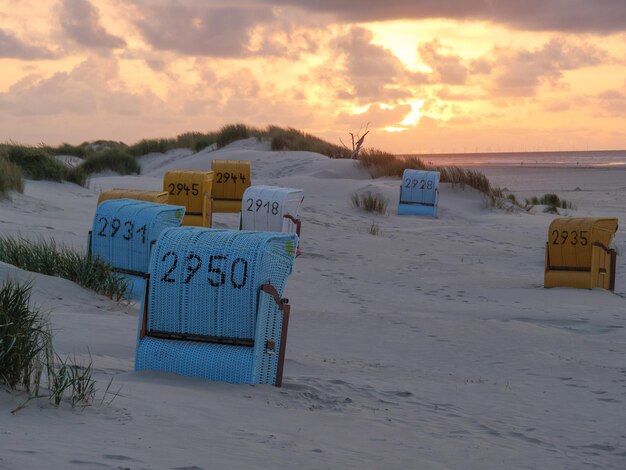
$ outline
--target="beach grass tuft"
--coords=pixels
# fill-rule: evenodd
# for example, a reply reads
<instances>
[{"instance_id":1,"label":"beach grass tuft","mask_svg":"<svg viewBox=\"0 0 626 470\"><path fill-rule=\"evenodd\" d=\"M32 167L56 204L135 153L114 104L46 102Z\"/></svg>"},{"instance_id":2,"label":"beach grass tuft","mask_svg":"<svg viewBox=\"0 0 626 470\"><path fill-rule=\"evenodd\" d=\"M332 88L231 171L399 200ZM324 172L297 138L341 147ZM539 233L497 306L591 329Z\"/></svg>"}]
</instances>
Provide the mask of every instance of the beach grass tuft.
<instances>
[{"instance_id":1,"label":"beach grass tuft","mask_svg":"<svg viewBox=\"0 0 626 470\"><path fill-rule=\"evenodd\" d=\"M375 236L379 236L381 233L380 229L378 225L374 223L372 223L369 229L369 234Z\"/></svg>"},{"instance_id":2,"label":"beach grass tuft","mask_svg":"<svg viewBox=\"0 0 626 470\"><path fill-rule=\"evenodd\" d=\"M53 239L32 241L21 237L0 236L0 261L8 263L25 270L53 276L62 277L117 301L121 300L127 292L128 286L127 281L118 274L112 272L109 265L98 258L91 257L86 253L76 251L62 245L57 245Z\"/></svg>"},{"instance_id":3,"label":"beach grass tuft","mask_svg":"<svg viewBox=\"0 0 626 470\"><path fill-rule=\"evenodd\" d=\"M7 157L3 155L0 155L0 199L8 197L10 192L13 191L23 192L24 187L23 176L21 168L13 162L9 161Z\"/></svg>"},{"instance_id":4,"label":"beach grass tuft","mask_svg":"<svg viewBox=\"0 0 626 470\"><path fill-rule=\"evenodd\" d=\"M72 408L79 406L88 406L92 403L96 393L95 385L95 381L92 376L93 368L93 362L90 355L89 362L85 365L80 364L74 356L69 356L64 359L54 353L55 360L47 362L47 367L49 398L52 404L59 406L66 394L69 393L69 398Z\"/></svg>"},{"instance_id":5,"label":"beach grass tuft","mask_svg":"<svg viewBox=\"0 0 626 470\"><path fill-rule=\"evenodd\" d=\"M127 149L113 148L109 148L97 152L87 157L83 163L76 168L80 168L86 174L96 173L108 170L113 171L121 175L140 174L141 167L133 155Z\"/></svg>"},{"instance_id":6,"label":"beach grass tuft","mask_svg":"<svg viewBox=\"0 0 626 470\"><path fill-rule=\"evenodd\" d=\"M381 194L370 191L366 191L361 193L355 192L350 195L350 202L353 207L362 209L368 212L374 212L383 214L386 213L388 205L388 199Z\"/></svg>"},{"instance_id":7,"label":"beach grass tuft","mask_svg":"<svg viewBox=\"0 0 626 470\"><path fill-rule=\"evenodd\" d=\"M560 198L557 194L553 193L547 193L540 197L534 196L530 198L525 199L525 206L530 207L537 205L545 205L544 212L558 214L558 209L575 209L575 206L570 202Z\"/></svg>"},{"instance_id":8,"label":"beach grass tuft","mask_svg":"<svg viewBox=\"0 0 626 470\"><path fill-rule=\"evenodd\" d=\"M45 371L48 381L47 396L54 405L58 406L68 392L71 406L87 406L92 403L96 393L95 382L92 376L93 364L90 356L87 365L81 365L74 357L62 359L54 351L48 316L31 304L31 293L32 287L31 283L22 284L8 279L0 285L0 383L12 390L24 391L30 399L39 397L42 377ZM23 408L24 404L13 411Z\"/></svg>"},{"instance_id":9,"label":"beach grass tuft","mask_svg":"<svg viewBox=\"0 0 626 470\"><path fill-rule=\"evenodd\" d=\"M333 158L349 158L352 152L347 148L332 144L312 135L293 128L283 128L276 126L268 126L266 133L270 141L271 149L275 151L287 150L296 151L306 151L315 152Z\"/></svg>"},{"instance_id":10,"label":"beach grass tuft","mask_svg":"<svg viewBox=\"0 0 626 470\"><path fill-rule=\"evenodd\" d=\"M24 146L15 144L4 144L0 146L0 153L4 155L9 161L17 165L21 168L24 175L35 180L49 180L61 182L68 171L67 167L58 161L49 153L44 148Z\"/></svg>"},{"instance_id":11,"label":"beach grass tuft","mask_svg":"<svg viewBox=\"0 0 626 470\"><path fill-rule=\"evenodd\" d=\"M368 170L372 178L387 177L401 177L405 169L411 169L431 171L440 171L440 181L443 183L451 183L464 188L466 185L486 194L490 194L494 189L485 175L477 171L453 166L429 166L420 159L415 157L401 158L389 153L375 149L368 148L361 152L359 156L359 164Z\"/></svg>"},{"instance_id":12,"label":"beach grass tuft","mask_svg":"<svg viewBox=\"0 0 626 470\"><path fill-rule=\"evenodd\" d=\"M11 389L20 389L35 396L39 390L41 379L51 347L51 336L47 319L40 310L30 305L31 284L20 284L10 280L3 282L0 286L0 381Z\"/></svg>"}]
</instances>

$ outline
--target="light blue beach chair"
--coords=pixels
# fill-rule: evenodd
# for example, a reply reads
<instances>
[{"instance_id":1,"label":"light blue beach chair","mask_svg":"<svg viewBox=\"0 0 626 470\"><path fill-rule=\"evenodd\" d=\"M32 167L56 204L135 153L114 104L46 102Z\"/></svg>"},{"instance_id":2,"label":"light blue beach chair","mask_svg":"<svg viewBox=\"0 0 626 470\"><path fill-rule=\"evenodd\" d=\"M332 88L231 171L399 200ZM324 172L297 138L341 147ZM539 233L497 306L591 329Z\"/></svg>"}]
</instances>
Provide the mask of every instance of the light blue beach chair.
<instances>
[{"instance_id":1,"label":"light blue beach chair","mask_svg":"<svg viewBox=\"0 0 626 470\"><path fill-rule=\"evenodd\" d=\"M298 236L291 234L182 227L164 230L154 248L150 266L148 287L140 315L135 370L156 370L232 383L263 384L281 385L289 314L289 306L286 299L281 298L287 277L291 273Z\"/></svg>"},{"instance_id":2,"label":"light blue beach chair","mask_svg":"<svg viewBox=\"0 0 626 470\"><path fill-rule=\"evenodd\" d=\"M420 170L406 169L403 174L399 200L398 213L400 215L437 216L437 208L439 195L438 186L440 177L440 173L436 171L424 171Z\"/></svg>"},{"instance_id":3,"label":"light blue beach chair","mask_svg":"<svg viewBox=\"0 0 626 470\"><path fill-rule=\"evenodd\" d=\"M114 199L104 201L98 205L93 221L92 229L89 234L90 238L89 245L91 255L99 257L111 265L114 271L118 272L125 276L129 282L129 298L139 299L143 293L145 283L144 278L149 269L149 263L152 243L156 240L162 231L167 228L180 226L184 215L185 208L181 206L174 206L131 199Z\"/></svg>"}]
</instances>

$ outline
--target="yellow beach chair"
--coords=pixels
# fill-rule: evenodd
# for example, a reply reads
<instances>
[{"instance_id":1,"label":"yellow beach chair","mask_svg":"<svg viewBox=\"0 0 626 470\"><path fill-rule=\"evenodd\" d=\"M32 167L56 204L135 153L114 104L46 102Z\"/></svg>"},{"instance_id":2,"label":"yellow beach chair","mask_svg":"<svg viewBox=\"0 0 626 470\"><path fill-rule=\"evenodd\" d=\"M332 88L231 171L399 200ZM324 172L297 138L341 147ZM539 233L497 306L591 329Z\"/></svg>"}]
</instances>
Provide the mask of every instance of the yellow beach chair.
<instances>
[{"instance_id":1,"label":"yellow beach chair","mask_svg":"<svg viewBox=\"0 0 626 470\"><path fill-rule=\"evenodd\" d=\"M132 189L113 188L113 189L104 190L99 194L98 205L105 200L120 199L131 199L149 202L167 204L168 202L168 194L167 192Z\"/></svg>"},{"instance_id":2,"label":"yellow beach chair","mask_svg":"<svg viewBox=\"0 0 626 470\"><path fill-rule=\"evenodd\" d=\"M558 218L551 221L546 245L544 287L602 288L611 290L615 289L615 277L616 253L614 249L609 248L618 226L618 218Z\"/></svg>"},{"instance_id":3,"label":"yellow beach chair","mask_svg":"<svg viewBox=\"0 0 626 470\"><path fill-rule=\"evenodd\" d=\"M213 171L189 170L171 170L166 173L164 177L163 188L168 194L168 203L174 205L185 206L186 210L182 225L187 226L192 226L211 227L212 221L211 198L210 200L213 180Z\"/></svg>"},{"instance_id":4,"label":"yellow beach chair","mask_svg":"<svg viewBox=\"0 0 626 470\"><path fill-rule=\"evenodd\" d=\"M236 213L241 211L241 203L244 192L251 184L250 174L251 170L250 161L228 160L213 160L211 166L214 173L214 177L211 196L212 198L212 211L216 213Z\"/></svg>"}]
</instances>

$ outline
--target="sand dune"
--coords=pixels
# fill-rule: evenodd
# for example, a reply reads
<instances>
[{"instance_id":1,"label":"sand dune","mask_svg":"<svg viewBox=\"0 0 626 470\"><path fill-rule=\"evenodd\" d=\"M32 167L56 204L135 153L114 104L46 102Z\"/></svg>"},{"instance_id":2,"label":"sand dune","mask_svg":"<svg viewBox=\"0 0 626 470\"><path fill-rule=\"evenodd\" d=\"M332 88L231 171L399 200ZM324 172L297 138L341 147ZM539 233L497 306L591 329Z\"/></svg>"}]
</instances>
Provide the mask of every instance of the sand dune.
<instances>
[{"instance_id":1,"label":"sand dune","mask_svg":"<svg viewBox=\"0 0 626 470\"><path fill-rule=\"evenodd\" d=\"M266 145L251 140L237 142L222 149L194 154L185 150L141 157L142 176L94 176L88 189L69 184L28 181L24 193L0 204L0 233L49 237L77 247L84 247L100 189L114 187L161 189L163 174L170 169L209 169L211 159L250 159L254 184L272 184L305 189L301 252L285 290L292 306L283 388L224 384L153 372L133 373L138 305L118 304L64 280L30 273L0 263L1 278L33 279L35 302L50 310L57 351L85 358L90 350L100 391L114 376L113 387L122 391L109 405L96 405L81 412L36 399L15 415L9 414L25 397L7 393L0 394L0 469L80 468L183 469L246 468L491 469L624 468L626 464L626 329L626 235L618 230L617 288L614 294L603 290L543 289L544 244L552 214L508 212L486 208L481 194L442 184L438 219L396 216L399 179L372 179L351 160L334 160L308 152L270 152ZM571 215L615 216L626 223L626 171L601 169L485 169L488 178L522 197L555 191L578 207ZM349 206L351 192L375 188L390 199L390 214L375 216ZM216 226L237 228L237 214L216 214ZM381 229L378 237L368 233L372 223Z\"/></svg>"}]
</instances>

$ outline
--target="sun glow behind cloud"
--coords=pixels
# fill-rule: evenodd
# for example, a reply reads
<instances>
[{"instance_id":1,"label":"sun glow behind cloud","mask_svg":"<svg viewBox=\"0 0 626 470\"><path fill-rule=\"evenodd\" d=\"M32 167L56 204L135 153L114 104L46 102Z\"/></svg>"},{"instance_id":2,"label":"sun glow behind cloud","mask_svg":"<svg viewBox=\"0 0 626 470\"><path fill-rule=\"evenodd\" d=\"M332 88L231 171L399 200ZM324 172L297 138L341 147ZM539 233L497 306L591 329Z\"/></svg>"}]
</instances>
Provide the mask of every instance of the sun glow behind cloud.
<instances>
[{"instance_id":1,"label":"sun glow behind cloud","mask_svg":"<svg viewBox=\"0 0 626 470\"><path fill-rule=\"evenodd\" d=\"M178 3L168 0L158 2L62 0L44 4L28 0L0 8L0 67L0 118L4 124L0 139L55 143L100 138L133 141L147 136L168 135L191 130L207 131L233 121L261 126L274 124L297 127L334 141L370 121L369 144L393 151L417 152L445 146L479 148L544 146L607 148L626 147L626 134L620 122L626 115L626 62L623 30L603 30L578 33L557 29L565 20L544 10L542 15L510 15L516 6L496 0L493 19L477 10L463 19L450 7L448 19L416 19L424 5L391 4L388 11L405 8L416 20L385 20L390 13L373 3L358 16L325 3L313 5L287 0L278 8L269 0L257 0L230 6L213 0ZM468 2L450 3L462 10ZM537 28L547 23L557 25L551 28ZM79 22L87 17L89 28Z\"/></svg>"}]
</instances>

